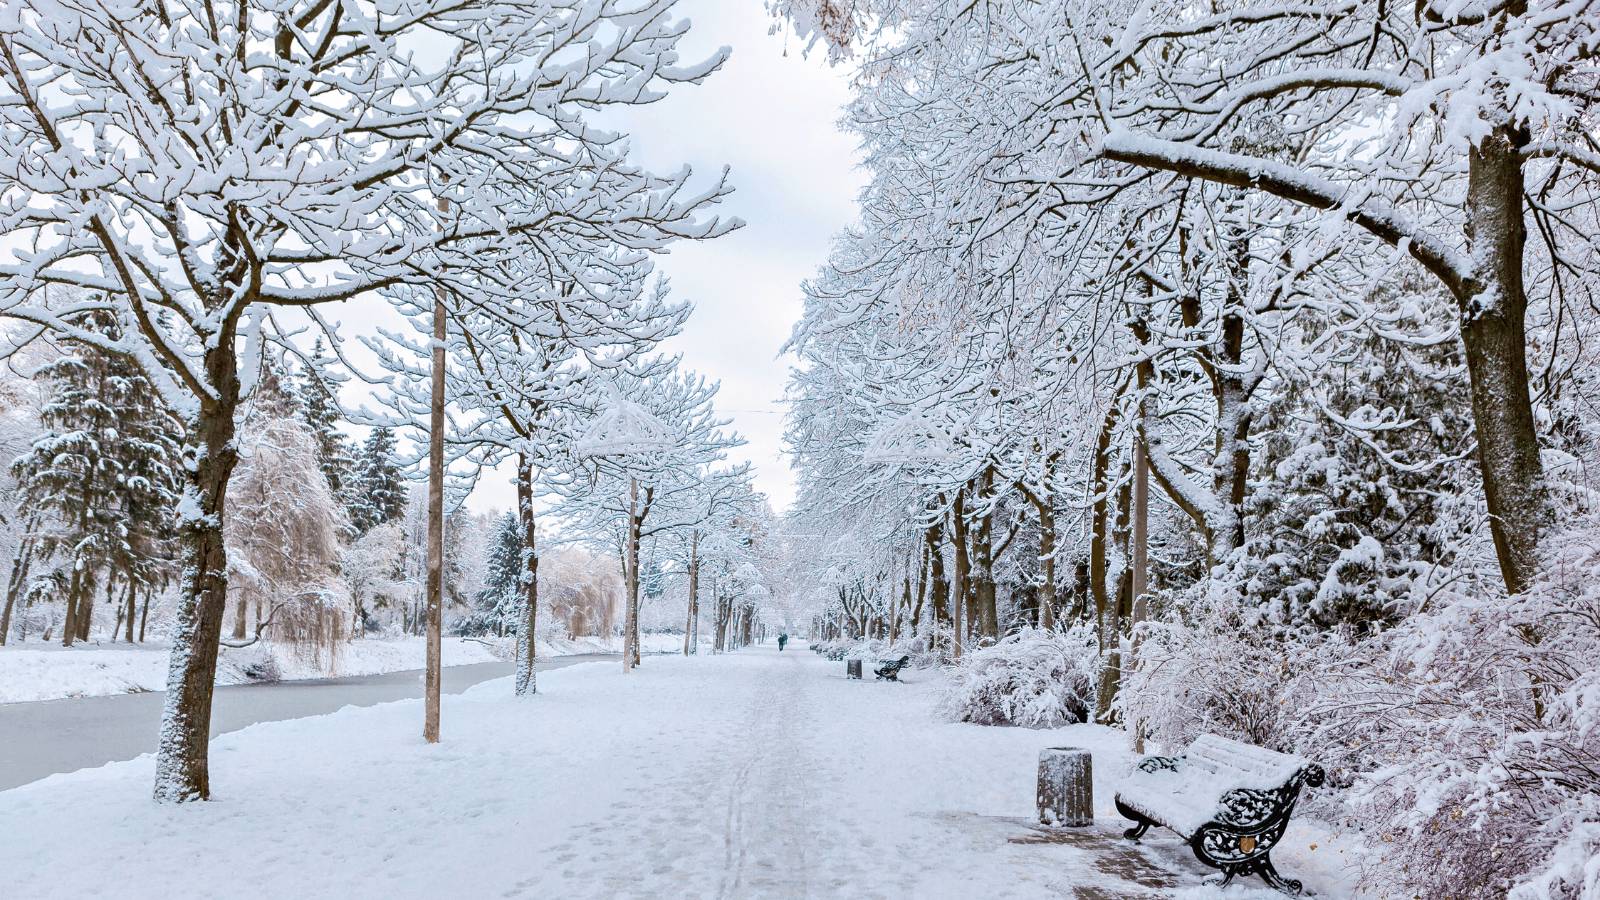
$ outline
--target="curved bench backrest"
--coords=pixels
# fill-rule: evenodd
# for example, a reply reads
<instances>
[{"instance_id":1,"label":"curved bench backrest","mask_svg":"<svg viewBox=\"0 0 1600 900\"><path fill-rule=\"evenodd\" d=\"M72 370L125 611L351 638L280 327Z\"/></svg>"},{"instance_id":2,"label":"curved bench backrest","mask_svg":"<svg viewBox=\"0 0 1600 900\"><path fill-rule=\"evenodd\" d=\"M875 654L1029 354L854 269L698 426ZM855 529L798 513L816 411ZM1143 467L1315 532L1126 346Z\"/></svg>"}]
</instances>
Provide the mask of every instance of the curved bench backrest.
<instances>
[{"instance_id":1,"label":"curved bench backrest","mask_svg":"<svg viewBox=\"0 0 1600 900\"><path fill-rule=\"evenodd\" d=\"M1281 787L1309 765L1309 760L1208 734L1196 739L1184 752L1185 768L1191 770L1191 776L1203 773L1216 779L1224 789L1243 787L1261 790L1272 790Z\"/></svg>"}]
</instances>

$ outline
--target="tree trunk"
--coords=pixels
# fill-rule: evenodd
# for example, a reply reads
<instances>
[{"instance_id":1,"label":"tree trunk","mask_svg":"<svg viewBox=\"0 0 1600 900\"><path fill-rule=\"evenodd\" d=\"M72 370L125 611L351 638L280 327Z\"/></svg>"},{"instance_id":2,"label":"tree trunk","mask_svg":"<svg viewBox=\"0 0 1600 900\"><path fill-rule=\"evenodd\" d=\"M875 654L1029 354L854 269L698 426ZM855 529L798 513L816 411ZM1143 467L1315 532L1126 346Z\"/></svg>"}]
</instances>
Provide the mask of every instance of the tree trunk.
<instances>
[{"instance_id":1,"label":"tree trunk","mask_svg":"<svg viewBox=\"0 0 1600 900\"><path fill-rule=\"evenodd\" d=\"M696 635L698 591L698 530L691 530L691 551L688 576L689 574L687 614L684 655L693 655L697 649L695 641Z\"/></svg>"},{"instance_id":2,"label":"tree trunk","mask_svg":"<svg viewBox=\"0 0 1600 900\"><path fill-rule=\"evenodd\" d=\"M993 576L994 552L992 536L993 528L993 511L991 502L995 470L990 466L981 476L978 495L987 510L973 531L973 554L974 572L972 593L975 625L981 637L996 642L999 637L998 618L996 604L996 589Z\"/></svg>"},{"instance_id":3,"label":"tree trunk","mask_svg":"<svg viewBox=\"0 0 1600 900\"><path fill-rule=\"evenodd\" d=\"M1523 284L1523 256L1526 228L1521 204L1524 187L1519 150L1530 141L1526 132L1499 128L1471 151L1466 202L1468 242L1476 265L1475 278L1459 297L1462 341L1468 365L1480 463L1491 528L1506 590L1519 594L1531 584L1539 569L1538 544L1548 516L1539 444L1531 407L1526 359L1525 296Z\"/></svg>"},{"instance_id":4,"label":"tree trunk","mask_svg":"<svg viewBox=\"0 0 1600 900\"><path fill-rule=\"evenodd\" d=\"M1107 553L1109 517L1109 470L1111 451L1111 437L1117 421L1117 407L1113 406L1105 418L1098 439L1092 477L1093 503L1089 567L1090 583L1100 654L1108 652L1105 641L1106 626L1105 621L1110 600L1107 583L1108 571Z\"/></svg>"},{"instance_id":5,"label":"tree trunk","mask_svg":"<svg viewBox=\"0 0 1600 900\"><path fill-rule=\"evenodd\" d=\"M236 605L235 620L232 636L233 640L245 640L247 633L248 599L241 593Z\"/></svg>"},{"instance_id":6,"label":"tree trunk","mask_svg":"<svg viewBox=\"0 0 1600 900\"><path fill-rule=\"evenodd\" d=\"M536 521L533 510L533 480L532 463L525 454L520 454L518 464L517 493L521 543L521 603L515 693L519 696L536 693L536 633L538 596L537 583Z\"/></svg>"},{"instance_id":7,"label":"tree trunk","mask_svg":"<svg viewBox=\"0 0 1600 900\"><path fill-rule=\"evenodd\" d=\"M433 313L433 337L431 383L426 598L426 626L425 713L423 736L426 743L437 743L440 739L440 693L442 644L444 488L445 368L446 315L442 300L436 298Z\"/></svg>"},{"instance_id":8,"label":"tree trunk","mask_svg":"<svg viewBox=\"0 0 1600 900\"><path fill-rule=\"evenodd\" d=\"M62 631L62 647L70 647L76 638L77 628L77 614L78 598L81 591L82 571L74 567L69 583L65 601L64 619Z\"/></svg>"},{"instance_id":9,"label":"tree trunk","mask_svg":"<svg viewBox=\"0 0 1600 900\"><path fill-rule=\"evenodd\" d=\"M93 613L95 606L95 580L91 572L86 572L80 587L80 599L78 604L77 623L78 640L87 642L92 624Z\"/></svg>"},{"instance_id":10,"label":"tree trunk","mask_svg":"<svg viewBox=\"0 0 1600 900\"><path fill-rule=\"evenodd\" d=\"M138 640L141 644L145 642L146 627L148 620L149 605L155 589L156 588L152 585L146 587L140 615L140 623Z\"/></svg>"},{"instance_id":11,"label":"tree trunk","mask_svg":"<svg viewBox=\"0 0 1600 900\"><path fill-rule=\"evenodd\" d=\"M127 584L124 597L125 617L126 621L125 638L126 642L130 644L134 643L134 620L136 616L135 598L136 594L136 583L130 579Z\"/></svg>"},{"instance_id":12,"label":"tree trunk","mask_svg":"<svg viewBox=\"0 0 1600 900\"><path fill-rule=\"evenodd\" d=\"M915 599L915 605L911 612L911 629L914 636L920 633L922 615L928 584L928 550L925 543L920 549L922 558L919 563L918 570L918 578Z\"/></svg>"},{"instance_id":13,"label":"tree trunk","mask_svg":"<svg viewBox=\"0 0 1600 900\"><path fill-rule=\"evenodd\" d=\"M1042 568L1039 602L1041 627L1047 630L1054 630L1056 622L1055 611L1056 601L1056 562L1055 555L1056 525L1052 504L1043 496L1034 501L1040 521L1039 556Z\"/></svg>"},{"instance_id":14,"label":"tree trunk","mask_svg":"<svg viewBox=\"0 0 1600 900\"><path fill-rule=\"evenodd\" d=\"M635 619L637 613L639 525L637 513L637 480L630 475L629 511L624 563L625 573L625 606L623 664L625 674L635 665L636 653L634 643L637 635Z\"/></svg>"},{"instance_id":15,"label":"tree trunk","mask_svg":"<svg viewBox=\"0 0 1600 900\"><path fill-rule=\"evenodd\" d=\"M971 618L971 569L968 527L965 518L964 500L965 490L956 493L952 506L951 519L952 538L955 551L954 595L955 627L955 640L954 655L959 657L965 645Z\"/></svg>"},{"instance_id":16,"label":"tree trunk","mask_svg":"<svg viewBox=\"0 0 1600 900\"><path fill-rule=\"evenodd\" d=\"M208 741L216 666L227 600L227 568L223 529L227 484L237 463L234 417L240 395L231 333L206 351L206 371L217 397L203 401L189 431L183 470L186 482L179 521L182 578L172 637L168 680L158 752L154 797L159 803L209 799Z\"/></svg>"},{"instance_id":17,"label":"tree trunk","mask_svg":"<svg viewBox=\"0 0 1600 900\"><path fill-rule=\"evenodd\" d=\"M943 532L942 521L935 521L926 529L926 544L929 556L929 573L928 577L931 587L931 599L933 607L936 628L951 620L952 616L949 600L950 587L944 564L943 551Z\"/></svg>"},{"instance_id":18,"label":"tree trunk","mask_svg":"<svg viewBox=\"0 0 1600 900\"><path fill-rule=\"evenodd\" d=\"M34 546L34 540L25 537L13 562L4 608L0 615L0 647L5 645L9 631L14 605L29 574ZM33 533L38 521L30 519L25 529L25 533Z\"/></svg>"}]
</instances>

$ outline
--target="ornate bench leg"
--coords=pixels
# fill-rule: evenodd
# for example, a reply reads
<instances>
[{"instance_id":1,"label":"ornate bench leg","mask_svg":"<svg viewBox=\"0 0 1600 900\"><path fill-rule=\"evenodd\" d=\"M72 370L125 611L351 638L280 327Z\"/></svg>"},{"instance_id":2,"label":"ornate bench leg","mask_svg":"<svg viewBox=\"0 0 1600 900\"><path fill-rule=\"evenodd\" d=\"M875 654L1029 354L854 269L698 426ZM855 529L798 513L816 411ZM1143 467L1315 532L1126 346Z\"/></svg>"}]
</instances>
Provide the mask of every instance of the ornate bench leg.
<instances>
[{"instance_id":1,"label":"ornate bench leg","mask_svg":"<svg viewBox=\"0 0 1600 900\"><path fill-rule=\"evenodd\" d=\"M1127 829L1124 833L1125 839L1137 842L1148 830L1155 822L1127 807L1117 800L1116 807L1120 815L1136 823L1135 827Z\"/></svg>"},{"instance_id":2,"label":"ornate bench leg","mask_svg":"<svg viewBox=\"0 0 1600 900\"><path fill-rule=\"evenodd\" d=\"M1290 896L1300 896L1302 889L1302 882L1296 879L1287 879L1277 872L1269 857L1263 856L1257 864L1256 871L1268 885Z\"/></svg>"}]
</instances>

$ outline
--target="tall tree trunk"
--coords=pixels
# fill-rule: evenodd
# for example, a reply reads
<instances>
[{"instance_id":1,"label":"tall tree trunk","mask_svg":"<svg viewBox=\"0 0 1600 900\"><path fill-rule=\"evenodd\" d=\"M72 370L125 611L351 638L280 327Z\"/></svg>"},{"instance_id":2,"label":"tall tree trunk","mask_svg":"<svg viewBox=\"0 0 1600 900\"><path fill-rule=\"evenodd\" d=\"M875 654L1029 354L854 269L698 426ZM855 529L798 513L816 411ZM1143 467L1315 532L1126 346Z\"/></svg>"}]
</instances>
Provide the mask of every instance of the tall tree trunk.
<instances>
[{"instance_id":1,"label":"tall tree trunk","mask_svg":"<svg viewBox=\"0 0 1600 900\"><path fill-rule=\"evenodd\" d=\"M236 605L235 618L232 636L235 640L244 640L247 635L248 599L242 591Z\"/></svg>"},{"instance_id":2,"label":"tall tree trunk","mask_svg":"<svg viewBox=\"0 0 1600 900\"><path fill-rule=\"evenodd\" d=\"M629 510L624 563L625 571L625 608L623 662L624 672L628 673L635 664L635 650L638 583L638 537L639 523L637 513L637 480L630 476Z\"/></svg>"},{"instance_id":3,"label":"tall tree trunk","mask_svg":"<svg viewBox=\"0 0 1600 900\"><path fill-rule=\"evenodd\" d=\"M69 648L77 637L79 609L81 602L83 574L82 569L74 565L67 592L65 607L65 616L62 632L62 645Z\"/></svg>"},{"instance_id":4,"label":"tall tree trunk","mask_svg":"<svg viewBox=\"0 0 1600 900\"><path fill-rule=\"evenodd\" d=\"M1109 574L1107 557L1109 522L1109 472L1111 453L1111 438L1118 419L1118 409L1114 404L1104 420L1098 438L1091 485L1094 499L1092 517L1089 566L1090 588L1092 596L1100 653L1106 654L1106 618L1110 601L1107 579Z\"/></svg>"},{"instance_id":5,"label":"tall tree trunk","mask_svg":"<svg viewBox=\"0 0 1600 900\"><path fill-rule=\"evenodd\" d=\"M154 797L159 802L182 802L209 798L208 741L216 666L227 600L227 568L223 529L227 484L237 463L234 416L240 399L232 333L223 335L206 352L206 372L216 397L205 399L190 426L183 470L185 482L179 525L182 579L172 636L168 681L158 753Z\"/></svg>"},{"instance_id":6,"label":"tall tree trunk","mask_svg":"<svg viewBox=\"0 0 1600 900\"><path fill-rule=\"evenodd\" d=\"M920 553L917 586L915 597L915 605L911 612L911 629L914 636L921 633L922 614L929 580L928 576L929 556L925 541L918 549Z\"/></svg>"},{"instance_id":7,"label":"tall tree trunk","mask_svg":"<svg viewBox=\"0 0 1600 900\"><path fill-rule=\"evenodd\" d=\"M1039 557L1042 569L1039 595L1040 625L1047 630L1054 630L1056 622L1056 525L1053 506L1046 494L1033 499L1039 518Z\"/></svg>"},{"instance_id":8,"label":"tall tree trunk","mask_svg":"<svg viewBox=\"0 0 1600 900\"><path fill-rule=\"evenodd\" d=\"M145 642L146 627L148 620L149 605L155 589L154 585L147 585L144 594L143 602L141 607L139 633L138 640L141 644Z\"/></svg>"},{"instance_id":9,"label":"tall tree trunk","mask_svg":"<svg viewBox=\"0 0 1600 900\"><path fill-rule=\"evenodd\" d=\"M1111 724L1113 705L1120 689L1122 665L1121 641L1123 634L1124 623L1128 620L1132 599L1131 595L1132 579L1128 563L1131 531L1132 486L1126 466L1118 480L1123 482L1117 493L1117 516L1113 532L1113 539L1120 557L1112 588L1114 601L1111 605L1109 622L1104 623L1105 630L1101 639L1101 646L1108 649L1100 674L1095 720L1104 724Z\"/></svg>"},{"instance_id":10,"label":"tall tree trunk","mask_svg":"<svg viewBox=\"0 0 1600 900\"><path fill-rule=\"evenodd\" d=\"M134 641L134 621L136 614L136 583L130 578L126 586L123 604L126 611L126 620L125 641L131 645Z\"/></svg>"},{"instance_id":11,"label":"tall tree trunk","mask_svg":"<svg viewBox=\"0 0 1600 900\"><path fill-rule=\"evenodd\" d=\"M696 651L696 637L698 590L698 530L691 530L691 551L688 572L689 580L684 655L693 655Z\"/></svg>"},{"instance_id":12,"label":"tall tree trunk","mask_svg":"<svg viewBox=\"0 0 1600 900\"><path fill-rule=\"evenodd\" d=\"M951 518L952 539L955 550L954 596L955 626L956 640L953 654L959 657L966 644L971 621L971 573L969 531L965 517L964 501L965 491L957 491L952 505Z\"/></svg>"},{"instance_id":13,"label":"tall tree trunk","mask_svg":"<svg viewBox=\"0 0 1600 900\"><path fill-rule=\"evenodd\" d=\"M942 520L935 520L926 530L926 544L929 556L929 579L936 629L953 620L949 601L950 587L944 564L943 551L944 538Z\"/></svg>"},{"instance_id":14,"label":"tall tree trunk","mask_svg":"<svg viewBox=\"0 0 1600 900\"><path fill-rule=\"evenodd\" d=\"M519 454L517 488L521 562L520 609L515 693L520 696L536 693L536 634L538 597L537 580L536 521L533 509L533 479L532 464L526 454Z\"/></svg>"},{"instance_id":15,"label":"tall tree trunk","mask_svg":"<svg viewBox=\"0 0 1600 900\"><path fill-rule=\"evenodd\" d=\"M28 577L35 545L34 541L28 537L24 537L13 563L9 580L4 608L0 615L0 646L4 646L9 633L14 605ZM25 534L30 534L37 528L37 519L30 518L25 527Z\"/></svg>"},{"instance_id":16,"label":"tall tree trunk","mask_svg":"<svg viewBox=\"0 0 1600 900\"><path fill-rule=\"evenodd\" d=\"M994 577L993 510L990 501L993 488L994 472L993 467L986 469L980 480L979 495L987 510L972 533L973 545L973 591L974 623L981 638L998 641L999 631Z\"/></svg>"},{"instance_id":17,"label":"tall tree trunk","mask_svg":"<svg viewBox=\"0 0 1600 900\"><path fill-rule=\"evenodd\" d=\"M1466 200L1468 246L1476 263L1475 282L1466 286L1459 297L1462 341L1466 354L1482 476L1492 532L1505 585L1510 593L1521 593L1531 584L1539 569L1538 541L1548 522L1545 485L1537 433L1531 407L1526 357L1526 299L1523 282L1523 257L1526 229L1522 203L1524 184L1520 151L1529 141L1528 132L1499 127L1471 151Z\"/></svg>"},{"instance_id":18,"label":"tall tree trunk","mask_svg":"<svg viewBox=\"0 0 1600 900\"><path fill-rule=\"evenodd\" d=\"M97 585L92 571L87 571L80 586L81 598L78 605L77 628L79 641L88 642L95 606L95 593ZM108 583L108 599L111 585Z\"/></svg>"},{"instance_id":19,"label":"tall tree trunk","mask_svg":"<svg viewBox=\"0 0 1600 900\"><path fill-rule=\"evenodd\" d=\"M426 743L437 743L440 739L440 704L442 649L444 490L445 367L446 315L442 299L436 297L433 313L433 337L431 382L426 597L426 626L425 713L423 734Z\"/></svg>"}]
</instances>

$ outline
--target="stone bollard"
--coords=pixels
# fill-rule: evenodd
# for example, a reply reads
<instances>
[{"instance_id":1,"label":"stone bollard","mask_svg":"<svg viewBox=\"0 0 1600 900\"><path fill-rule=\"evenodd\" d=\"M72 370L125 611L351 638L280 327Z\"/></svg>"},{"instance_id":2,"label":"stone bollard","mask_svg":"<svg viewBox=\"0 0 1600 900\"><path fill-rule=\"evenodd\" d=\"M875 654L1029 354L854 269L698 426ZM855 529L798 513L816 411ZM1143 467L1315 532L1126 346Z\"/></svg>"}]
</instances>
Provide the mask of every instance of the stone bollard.
<instances>
[{"instance_id":1,"label":"stone bollard","mask_svg":"<svg viewBox=\"0 0 1600 900\"><path fill-rule=\"evenodd\" d=\"M862 661L859 659L847 660L847 678L858 679L862 679Z\"/></svg>"},{"instance_id":2,"label":"stone bollard","mask_svg":"<svg viewBox=\"0 0 1600 900\"><path fill-rule=\"evenodd\" d=\"M1041 823L1048 825L1081 827L1093 825L1093 799L1091 753L1081 748L1063 747L1043 750L1040 755L1038 768L1037 803Z\"/></svg>"}]
</instances>

